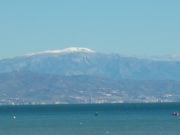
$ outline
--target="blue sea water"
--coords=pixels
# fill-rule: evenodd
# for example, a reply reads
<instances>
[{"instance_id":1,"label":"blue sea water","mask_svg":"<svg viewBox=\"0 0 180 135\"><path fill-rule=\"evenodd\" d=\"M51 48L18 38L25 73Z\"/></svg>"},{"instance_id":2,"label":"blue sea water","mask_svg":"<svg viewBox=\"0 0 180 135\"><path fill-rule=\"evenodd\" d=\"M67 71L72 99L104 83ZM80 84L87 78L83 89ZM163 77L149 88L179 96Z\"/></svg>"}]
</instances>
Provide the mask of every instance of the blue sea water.
<instances>
[{"instance_id":1,"label":"blue sea water","mask_svg":"<svg viewBox=\"0 0 180 135\"><path fill-rule=\"evenodd\" d=\"M0 106L0 135L180 135L180 117L175 117L170 114L175 111L180 111L180 103L167 103L165 104L105 104L73 105L53 105L15 106Z\"/></svg>"}]
</instances>

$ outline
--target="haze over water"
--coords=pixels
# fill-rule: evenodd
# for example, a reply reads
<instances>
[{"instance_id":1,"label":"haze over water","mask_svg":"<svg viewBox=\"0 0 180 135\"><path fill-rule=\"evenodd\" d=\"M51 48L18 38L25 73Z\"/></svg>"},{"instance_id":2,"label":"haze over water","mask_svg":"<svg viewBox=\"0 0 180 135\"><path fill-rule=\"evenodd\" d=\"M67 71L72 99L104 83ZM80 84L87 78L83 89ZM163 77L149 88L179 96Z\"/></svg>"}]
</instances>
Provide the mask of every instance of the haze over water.
<instances>
[{"instance_id":1,"label":"haze over water","mask_svg":"<svg viewBox=\"0 0 180 135\"><path fill-rule=\"evenodd\" d=\"M25 106L0 106L0 134L3 135L107 135L105 134L112 135L177 135L180 131L180 117L175 117L170 114L175 111L180 111L180 103L169 103L167 104L114 104L80 105L63 105Z\"/></svg>"}]
</instances>

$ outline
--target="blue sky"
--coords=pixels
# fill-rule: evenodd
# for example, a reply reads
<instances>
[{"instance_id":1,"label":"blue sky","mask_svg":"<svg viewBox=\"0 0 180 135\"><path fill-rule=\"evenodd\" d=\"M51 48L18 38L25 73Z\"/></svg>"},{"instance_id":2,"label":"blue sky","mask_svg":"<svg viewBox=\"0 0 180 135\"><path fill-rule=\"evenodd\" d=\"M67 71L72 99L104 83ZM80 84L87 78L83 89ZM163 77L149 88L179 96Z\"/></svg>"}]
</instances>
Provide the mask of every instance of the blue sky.
<instances>
[{"instance_id":1,"label":"blue sky","mask_svg":"<svg viewBox=\"0 0 180 135\"><path fill-rule=\"evenodd\" d=\"M73 46L90 48L100 52L119 53L129 55L137 55L141 56L146 55L161 55L180 54L180 0L28 0L5 0L0 2L0 58L10 57L27 53L53 49L60 49Z\"/></svg>"}]
</instances>

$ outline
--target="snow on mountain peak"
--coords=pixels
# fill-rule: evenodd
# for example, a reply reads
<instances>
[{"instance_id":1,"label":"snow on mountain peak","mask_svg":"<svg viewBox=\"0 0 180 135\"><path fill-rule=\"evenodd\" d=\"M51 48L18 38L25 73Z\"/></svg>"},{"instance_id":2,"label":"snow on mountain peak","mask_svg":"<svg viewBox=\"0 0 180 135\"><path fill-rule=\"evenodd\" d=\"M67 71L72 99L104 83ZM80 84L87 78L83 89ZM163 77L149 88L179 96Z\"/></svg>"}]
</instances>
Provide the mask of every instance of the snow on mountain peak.
<instances>
[{"instance_id":1,"label":"snow on mountain peak","mask_svg":"<svg viewBox=\"0 0 180 135\"><path fill-rule=\"evenodd\" d=\"M27 56L37 55L42 54L54 54L69 53L77 52L88 53L95 53L95 51L88 48L84 48L74 47L69 47L71 48L67 48L58 50L49 50L40 52L27 54Z\"/></svg>"}]
</instances>

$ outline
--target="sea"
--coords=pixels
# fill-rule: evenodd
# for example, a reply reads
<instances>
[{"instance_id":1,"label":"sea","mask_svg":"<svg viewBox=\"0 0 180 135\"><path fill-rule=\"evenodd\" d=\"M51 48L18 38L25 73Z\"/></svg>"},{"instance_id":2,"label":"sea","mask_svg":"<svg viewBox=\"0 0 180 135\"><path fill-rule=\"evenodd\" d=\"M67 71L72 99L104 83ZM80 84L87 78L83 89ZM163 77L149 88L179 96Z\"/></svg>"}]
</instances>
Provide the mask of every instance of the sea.
<instances>
[{"instance_id":1,"label":"sea","mask_svg":"<svg viewBox=\"0 0 180 135\"><path fill-rule=\"evenodd\" d=\"M145 104L139 103L124 103L120 104L86 104L58 105L26 105L0 106L0 135L180 135L180 116L173 116L172 113L175 112L180 112L180 103L149 103Z\"/></svg>"}]
</instances>

